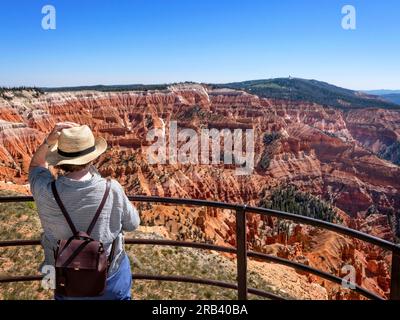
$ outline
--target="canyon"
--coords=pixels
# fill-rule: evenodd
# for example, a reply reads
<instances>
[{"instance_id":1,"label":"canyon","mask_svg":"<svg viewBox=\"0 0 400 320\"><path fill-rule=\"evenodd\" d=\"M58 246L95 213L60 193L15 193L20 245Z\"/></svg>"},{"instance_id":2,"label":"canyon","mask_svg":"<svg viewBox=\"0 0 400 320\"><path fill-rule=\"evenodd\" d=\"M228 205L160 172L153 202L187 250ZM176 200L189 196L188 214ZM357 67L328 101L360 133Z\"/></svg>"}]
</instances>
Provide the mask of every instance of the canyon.
<instances>
[{"instance_id":1,"label":"canyon","mask_svg":"<svg viewBox=\"0 0 400 320\"><path fill-rule=\"evenodd\" d=\"M94 133L105 137L110 148L95 163L102 175L116 178L130 195L146 195L214 200L232 203L244 203L257 206L279 186L290 185L331 205L346 226L392 241L397 241L400 234L400 166L378 156L400 140L400 110L377 108L342 109L306 101L266 98L240 90L197 84L174 84L163 90L102 92L91 90L37 93L30 90L12 91L0 99L0 189L29 193L27 175L30 158L45 137L57 122L70 121L90 126ZM341 276L343 266L352 265L357 271L356 283L384 297L388 297L390 281L390 255L370 245L331 232L292 223L285 234L277 231L277 219L248 215L248 228L249 248L307 264ZM202 129L254 130L254 171L247 175L235 175L235 165L220 163L216 164L150 163L147 155L151 144L146 137L153 129L168 130L174 120L180 128L189 128L200 134ZM200 207L180 207L137 203L145 226L162 229L161 233L172 239L203 241L224 245L235 245L235 219L229 211ZM300 274L292 270L290 275L324 288L331 299L357 299L358 295L309 275ZM266 271L254 261L255 268Z\"/></svg>"}]
</instances>

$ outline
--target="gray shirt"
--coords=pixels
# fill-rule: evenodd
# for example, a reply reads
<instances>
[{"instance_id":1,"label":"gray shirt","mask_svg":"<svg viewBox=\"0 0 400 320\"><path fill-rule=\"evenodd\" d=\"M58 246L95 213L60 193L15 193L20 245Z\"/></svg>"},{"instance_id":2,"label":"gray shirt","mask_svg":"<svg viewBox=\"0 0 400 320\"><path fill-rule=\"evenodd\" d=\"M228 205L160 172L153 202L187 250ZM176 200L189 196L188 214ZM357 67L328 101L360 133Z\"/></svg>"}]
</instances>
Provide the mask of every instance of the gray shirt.
<instances>
[{"instance_id":1,"label":"gray shirt","mask_svg":"<svg viewBox=\"0 0 400 320\"><path fill-rule=\"evenodd\" d=\"M138 212L128 199L121 185L116 181L112 179L110 193L90 236L103 243L105 249L108 255L111 250L112 242L117 238L113 262L110 268L110 274L114 273L118 268L125 254L123 236L122 231L133 231L138 227L140 220ZM51 183L54 179L49 170L42 167L36 167L30 171L29 176L30 188L36 204L44 233L41 239L45 254L44 264L54 265L54 250L57 245L57 240L71 237L72 233L66 221L53 196L51 189ZM90 224L105 192L106 180L100 176L96 169L92 166L90 170L93 178L85 181L73 180L61 175L56 181L56 187L61 199L75 226L78 231L86 231Z\"/></svg>"}]
</instances>

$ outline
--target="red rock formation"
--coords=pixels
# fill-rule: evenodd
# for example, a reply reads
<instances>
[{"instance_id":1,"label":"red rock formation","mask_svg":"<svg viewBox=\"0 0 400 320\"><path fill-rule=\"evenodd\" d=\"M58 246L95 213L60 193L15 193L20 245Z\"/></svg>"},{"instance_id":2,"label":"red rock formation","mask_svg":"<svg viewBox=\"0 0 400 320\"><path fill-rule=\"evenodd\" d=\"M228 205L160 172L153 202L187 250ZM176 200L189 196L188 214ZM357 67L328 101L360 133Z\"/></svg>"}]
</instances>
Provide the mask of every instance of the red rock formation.
<instances>
[{"instance_id":1,"label":"red rock formation","mask_svg":"<svg viewBox=\"0 0 400 320\"><path fill-rule=\"evenodd\" d=\"M244 92L226 89L212 90L199 85L179 85L164 91L142 92L77 92L47 93L38 97L28 94L0 101L0 180L26 184L29 159L46 134L58 121L71 121L89 125L94 131L107 139L110 149L97 160L102 174L117 178L130 194L138 194L206 199L258 205L261 191L268 187L272 188L286 182L294 183L302 190L332 200L350 226L390 240L393 240L393 230L384 214L400 207L400 167L376 157L374 153L398 139L400 132L400 112L381 110L343 111L314 104L264 99ZM290 234L275 234L276 222L273 218L249 217L248 234L253 250L271 250L275 254L309 264L339 274L344 262L352 263L358 271L356 281L381 294L388 292L388 257L379 252L377 258L363 256L376 250L364 244L348 241L341 237L317 233L311 228L293 225ZM255 163L257 168L252 175L236 176L234 165L148 164L147 149L152 141L146 141L147 132L155 127L169 134L170 121L177 121L180 128L190 128L198 132L202 128L255 129ZM176 211L164 206L153 206L146 209L145 222L150 223L162 222L178 238L198 239L235 245L235 227L233 216L226 211L182 208ZM281 138L267 147L262 141L265 132L279 132ZM262 168L259 164L267 154L270 165ZM331 296L349 297L348 293L331 291ZM380 213L365 215L372 204Z\"/></svg>"},{"instance_id":2,"label":"red rock formation","mask_svg":"<svg viewBox=\"0 0 400 320\"><path fill-rule=\"evenodd\" d=\"M347 128L353 137L368 149L374 152L379 152L382 148L390 145L400 138L400 116L399 112L391 110L373 109L368 109L366 110L357 110L351 111L347 114L346 119Z\"/></svg>"}]
</instances>

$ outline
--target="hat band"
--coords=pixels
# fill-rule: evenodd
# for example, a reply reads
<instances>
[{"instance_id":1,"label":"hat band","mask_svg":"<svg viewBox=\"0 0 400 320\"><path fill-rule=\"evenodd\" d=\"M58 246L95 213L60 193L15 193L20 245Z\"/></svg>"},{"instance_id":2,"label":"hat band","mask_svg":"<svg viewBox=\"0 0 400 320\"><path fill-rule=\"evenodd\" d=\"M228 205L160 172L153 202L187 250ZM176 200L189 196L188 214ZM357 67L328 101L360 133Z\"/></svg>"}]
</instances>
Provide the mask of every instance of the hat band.
<instances>
[{"instance_id":1,"label":"hat band","mask_svg":"<svg viewBox=\"0 0 400 320\"><path fill-rule=\"evenodd\" d=\"M62 156L67 157L71 157L69 158L75 157L82 156L90 153L96 150L96 148L94 144L93 146L88 148L81 151L73 152L66 152L59 149L57 149L57 153Z\"/></svg>"}]
</instances>

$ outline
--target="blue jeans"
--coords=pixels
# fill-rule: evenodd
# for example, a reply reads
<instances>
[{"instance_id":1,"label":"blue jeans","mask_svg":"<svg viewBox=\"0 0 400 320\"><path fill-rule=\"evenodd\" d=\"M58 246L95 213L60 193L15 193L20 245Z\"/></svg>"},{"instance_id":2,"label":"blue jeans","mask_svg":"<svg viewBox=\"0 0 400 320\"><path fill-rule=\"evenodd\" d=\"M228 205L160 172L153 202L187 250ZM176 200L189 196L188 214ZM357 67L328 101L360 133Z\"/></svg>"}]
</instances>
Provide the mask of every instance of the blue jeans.
<instances>
[{"instance_id":1,"label":"blue jeans","mask_svg":"<svg viewBox=\"0 0 400 320\"><path fill-rule=\"evenodd\" d=\"M126 253L120 265L118 270L108 278L107 278L105 291L103 295L94 297L68 297L57 295L55 295L55 300L131 300L132 275L131 270L129 259Z\"/></svg>"}]
</instances>

